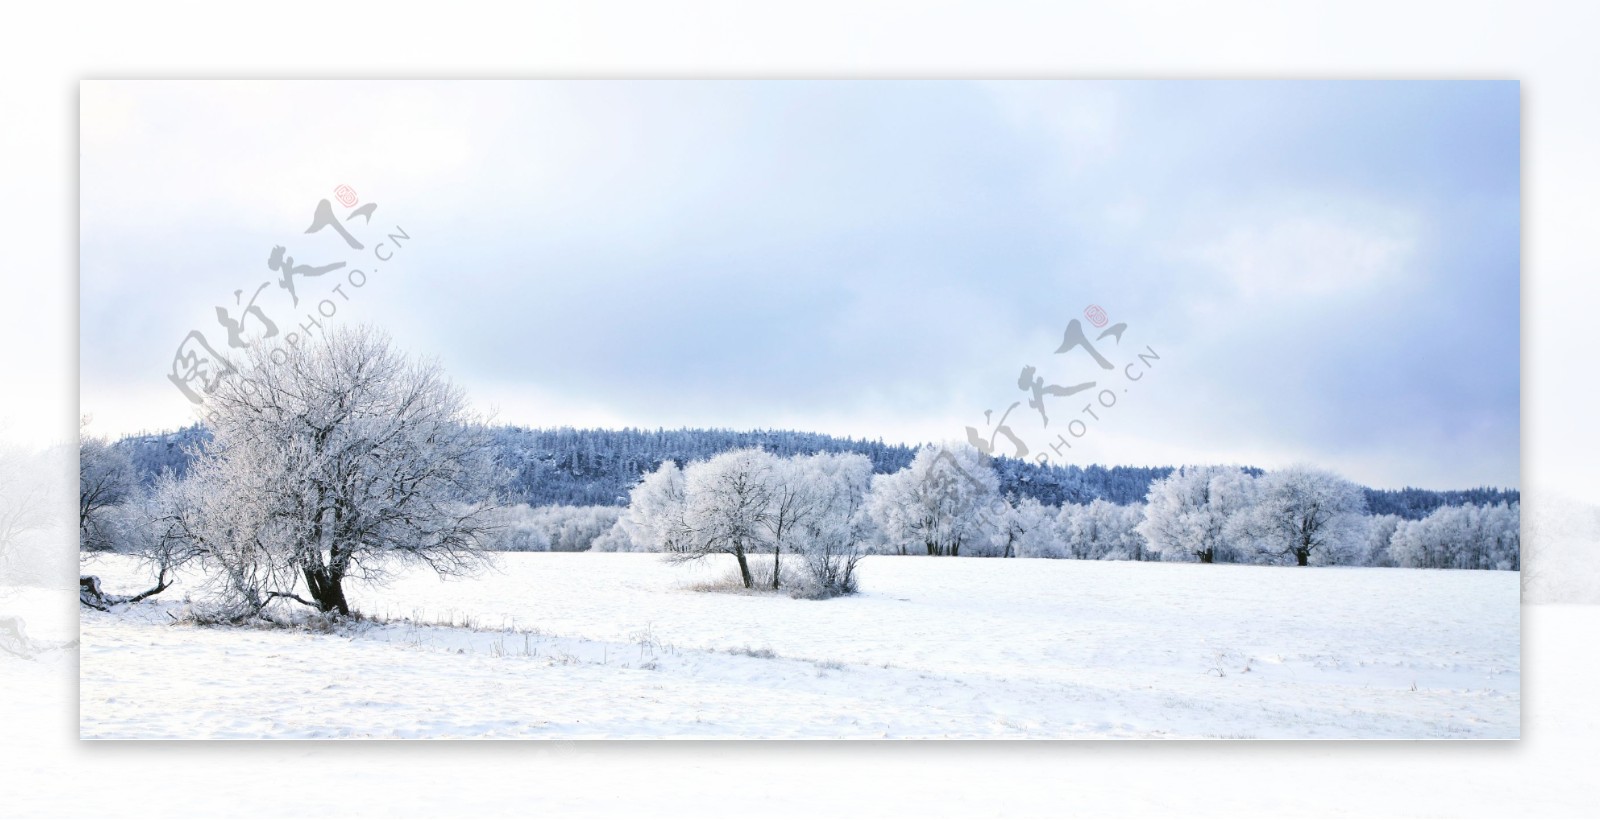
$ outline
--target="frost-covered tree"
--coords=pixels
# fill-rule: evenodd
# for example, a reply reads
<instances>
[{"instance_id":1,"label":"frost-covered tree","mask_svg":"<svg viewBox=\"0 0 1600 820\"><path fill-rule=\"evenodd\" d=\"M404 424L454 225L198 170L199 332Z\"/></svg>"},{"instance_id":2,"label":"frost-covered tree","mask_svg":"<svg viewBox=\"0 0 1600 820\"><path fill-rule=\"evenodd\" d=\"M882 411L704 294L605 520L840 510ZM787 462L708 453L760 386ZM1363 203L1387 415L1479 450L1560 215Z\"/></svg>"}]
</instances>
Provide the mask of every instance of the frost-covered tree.
<instances>
[{"instance_id":1,"label":"frost-covered tree","mask_svg":"<svg viewBox=\"0 0 1600 820\"><path fill-rule=\"evenodd\" d=\"M1145 560L1149 551L1144 537L1137 529L1144 520L1144 509L1140 506L1115 504L1098 499L1087 505L1064 505L1058 517L1058 524L1068 555L1074 558L1096 560Z\"/></svg>"},{"instance_id":2,"label":"frost-covered tree","mask_svg":"<svg viewBox=\"0 0 1600 820\"><path fill-rule=\"evenodd\" d=\"M774 561L770 587L777 590L784 581L785 556L796 556L815 593L826 596L853 591L855 567L868 536L869 522L863 510L873 462L864 455L852 453L822 453L782 458L757 448L730 451L679 469L670 462L645 475L631 492L630 505L613 529L595 540L596 550L630 549L639 544L661 549L681 560L693 560L716 554L731 554L739 564L741 579L747 588L755 585L748 557L770 551Z\"/></svg>"},{"instance_id":3,"label":"frost-covered tree","mask_svg":"<svg viewBox=\"0 0 1600 820\"><path fill-rule=\"evenodd\" d=\"M176 580L176 571L185 564L202 558L194 542L185 536L184 525L178 514L185 508L185 494L195 489L195 485L184 485L169 471L161 475L150 489L132 491L121 503L103 508L96 515L97 527L105 542L105 548L136 557L152 577L151 586L140 593L120 594L105 592L95 576L80 576L80 602L93 608L106 609L115 604L136 602L163 592Z\"/></svg>"},{"instance_id":4,"label":"frost-covered tree","mask_svg":"<svg viewBox=\"0 0 1600 820\"><path fill-rule=\"evenodd\" d=\"M1365 536L1365 498L1359 486L1329 471L1303 466L1293 466L1268 473L1258 480L1256 498L1240 522L1239 530L1254 540L1258 554L1271 558L1293 558L1298 566L1308 566L1314 554L1345 552Z\"/></svg>"},{"instance_id":5,"label":"frost-covered tree","mask_svg":"<svg viewBox=\"0 0 1600 820\"><path fill-rule=\"evenodd\" d=\"M1405 567L1461 569L1520 569L1520 504L1500 504L1491 505L1468 505L1441 507L1421 520L1400 522L1391 539L1390 554L1397 565Z\"/></svg>"},{"instance_id":6,"label":"frost-covered tree","mask_svg":"<svg viewBox=\"0 0 1600 820\"><path fill-rule=\"evenodd\" d=\"M1502 503L1482 506L1483 512L1482 531L1488 548L1484 568L1517 571L1521 571L1521 502Z\"/></svg>"},{"instance_id":7,"label":"frost-covered tree","mask_svg":"<svg viewBox=\"0 0 1600 820\"><path fill-rule=\"evenodd\" d=\"M618 523L631 543L647 550L679 553L686 544L684 471L674 462L666 461L642 477L629 492L629 503Z\"/></svg>"},{"instance_id":8,"label":"frost-covered tree","mask_svg":"<svg viewBox=\"0 0 1600 820\"><path fill-rule=\"evenodd\" d=\"M957 556L964 545L990 543L1004 521L1005 503L999 495L996 472L978 451L966 444L930 447L921 448L909 466L896 473L874 476L868 508L873 520L900 554L921 549L929 555Z\"/></svg>"},{"instance_id":9,"label":"frost-covered tree","mask_svg":"<svg viewBox=\"0 0 1600 820\"><path fill-rule=\"evenodd\" d=\"M90 435L87 431L89 419L84 416L80 421L79 458L79 506L80 544L85 549L102 550L111 548L111 541L101 514L107 508L121 503L138 489L138 475L131 459L124 450L113 446L105 439Z\"/></svg>"},{"instance_id":10,"label":"frost-covered tree","mask_svg":"<svg viewBox=\"0 0 1600 820\"><path fill-rule=\"evenodd\" d=\"M1364 566L1381 567L1393 567L1397 565L1391 554L1391 540L1402 520L1397 514L1369 515L1365 520L1365 531L1362 539L1358 546L1359 559L1353 562Z\"/></svg>"},{"instance_id":11,"label":"frost-covered tree","mask_svg":"<svg viewBox=\"0 0 1600 820\"><path fill-rule=\"evenodd\" d=\"M671 553L687 561L715 554L728 554L735 558L745 588L754 586L747 556L766 547L773 504L774 473L777 469L777 458L759 449L750 448L728 452L688 466L683 471L684 504L683 513L683 535L667 547Z\"/></svg>"},{"instance_id":12,"label":"frost-covered tree","mask_svg":"<svg viewBox=\"0 0 1600 820\"><path fill-rule=\"evenodd\" d=\"M1058 509L1041 504L1036 499L1025 497L1007 503L1001 525L996 535L998 555L1002 557L1061 557L1061 541L1057 520Z\"/></svg>"},{"instance_id":13,"label":"frost-covered tree","mask_svg":"<svg viewBox=\"0 0 1600 820\"><path fill-rule=\"evenodd\" d=\"M773 560L770 587L775 590L780 587L782 554L786 551L799 553L804 551L803 537L808 523L819 514L827 483L823 474L813 468L814 463L807 457L792 457L785 459L773 458L767 477L770 506L762 523L764 531L763 536Z\"/></svg>"},{"instance_id":14,"label":"frost-covered tree","mask_svg":"<svg viewBox=\"0 0 1600 820\"><path fill-rule=\"evenodd\" d=\"M1202 563L1235 560L1238 554L1235 546L1238 516L1251 505L1254 492L1253 479L1241 468L1222 466L1188 466L1152 484L1146 503L1144 520L1137 525L1137 532L1164 560L1186 560L1190 555Z\"/></svg>"},{"instance_id":15,"label":"frost-covered tree","mask_svg":"<svg viewBox=\"0 0 1600 820\"><path fill-rule=\"evenodd\" d=\"M872 463L865 455L823 453L789 459L795 472L800 476L808 497L802 506L803 514L797 517L792 531L794 548L800 554L812 592L820 597L852 593L856 588L856 571L871 524L866 511L866 502L872 476Z\"/></svg>"},{"instance_id":16,"label":"frost-covered tree","mask_svg":"<svg viewBox=\"0 0 1600 820\"><path fill-rule=\"evenodd\" d=\"M373 330L338 328L316 341L281 349L250 348L238 378L225 380L208 400L211 437L172 496L173 524L209 566L219 571L235 603L257 610L272 596L293 599L326 612L349 614L344 584L350 576L377 580L400 564L421 563L444 575L466 571L479 561L500 476L477 420L468 413L462 392L447 381L437 365L412 361L393 350L386 337Z\"/></svg>"}]
</instances>

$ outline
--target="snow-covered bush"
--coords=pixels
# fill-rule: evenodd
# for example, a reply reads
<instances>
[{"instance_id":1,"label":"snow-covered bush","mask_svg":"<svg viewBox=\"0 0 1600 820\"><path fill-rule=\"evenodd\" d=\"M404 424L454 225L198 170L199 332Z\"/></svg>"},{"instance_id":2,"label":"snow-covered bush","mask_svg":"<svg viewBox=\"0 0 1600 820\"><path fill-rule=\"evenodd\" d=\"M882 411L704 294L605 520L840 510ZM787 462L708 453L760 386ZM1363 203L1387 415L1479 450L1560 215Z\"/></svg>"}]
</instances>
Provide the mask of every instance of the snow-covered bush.
<instances>
[{"instance_id":1,"label":"snow-covered bush","mask_svg":"<svg viewBox=\"0 0 1600 820\"><path fill-rule=\"evenodd\" d=\"M791 548L800 554L806 578L803 590L807 597L829 597L854 593L857 588L856 570L871 523L866 512L866 502L872 476L872 463L863 455L826 453L791 459L793 474L805 488L800 514L796 517Z\"/></svg>"},{"instance_id":2,"label":"snow-covered bush","mask_svg":"<svg viewBox=\"0 0 1600 820\"><path fill-rule=\"evenodd\" d=\"M655 470L644 475L629 492L629 503L619 519L618 525L622 527L630 542L646 551L678 552L686 540L684 472L675 462L664 462Z\"/></svg>"}]
</instances>

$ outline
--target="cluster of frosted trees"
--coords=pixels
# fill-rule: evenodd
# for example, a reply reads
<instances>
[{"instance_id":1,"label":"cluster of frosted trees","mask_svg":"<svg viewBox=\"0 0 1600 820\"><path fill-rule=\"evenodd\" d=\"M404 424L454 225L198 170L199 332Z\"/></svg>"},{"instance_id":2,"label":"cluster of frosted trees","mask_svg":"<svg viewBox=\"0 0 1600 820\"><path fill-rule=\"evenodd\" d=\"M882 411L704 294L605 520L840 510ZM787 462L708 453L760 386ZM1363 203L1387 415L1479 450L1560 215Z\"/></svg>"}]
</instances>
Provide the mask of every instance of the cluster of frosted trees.
<instances>
[{"instance_id":1,"label":"cluster of frosted trees","mask_svg":"<svg viewBox=\"0 0 1600 820\"><path fill-rule=\"evenodd\" d=\"M870 525L864 508L872 475L872 461L860 454L825 453L780 457L759 449L749 448L726 452L681 468L669 461L645 476L631 492L629 506L613 532L596 544L596 549L639 548L661 550L685 560L726 553L736 560L742 583L747 588L759 584L776 589L787 583L817 597L849 593L855 589L855 571ZM755 556L770 557L770 574L758 579L751 565Z\"/></svg>"},{"instance_id":2,"label":"cluster of frosted trees","mask_svg":"<svg viewBox=\"0 0 1600 820\"><path fill-rule=\"evenodd\" d=\"M1389 541L1385 565L1438 568L1520 570L1520 503L1490 505L1472 505L1440 508L1422 520L1390 522L1394 529Z\"/></svg>"},{"instance_id":3,"label":"cluster of frosted trees","mask_svg":"<svg viewBox=\"0 0 1600 820\"><path fill-rule=\"evenodd\" d=\"M874 476L860 457L829 455L782 458L750 448L679 468L671 462L644 477L616 528L595 540L595 549L640 549L696 556L722 551L738 558L747 585L753 583L744 556L769 553L776 567L786 554L848 555L851 569L859 553L1134 560L1492 569L1519 569L1518 503L1446 506L1419 520L1368 514L1363 488L1328 471L1299 466L1264 473L1223 466L1184 467L1153 483L1145 503L1121 505L1104 501L1050 506L1028 497L1003 496L994 469L969 447L923 447L904 470ZM829 536L820 544L812 541L819 525ZM815 522L816 515L832 516L825 527Z\"/></svg>"},{"instance_id":4,"label":"cluster of frosted trees","mask_svg":"<svg viewBox=\"0 0 1600 820\"><path fill-rule=\"evenodd\" d=\"M1519 503L1442 506L1420 520L1405 520L1393 514L1367 516L1361 488L1330 472L1297 466L1253 477L1237 467L1185 467L1153 486L1138 529L1153 551L1168 559L1189 555L1202 562L1274 562L1289 559L1300 565L1325 564L1471 569L1520 569Z\"/></svg>"}]
</instances>

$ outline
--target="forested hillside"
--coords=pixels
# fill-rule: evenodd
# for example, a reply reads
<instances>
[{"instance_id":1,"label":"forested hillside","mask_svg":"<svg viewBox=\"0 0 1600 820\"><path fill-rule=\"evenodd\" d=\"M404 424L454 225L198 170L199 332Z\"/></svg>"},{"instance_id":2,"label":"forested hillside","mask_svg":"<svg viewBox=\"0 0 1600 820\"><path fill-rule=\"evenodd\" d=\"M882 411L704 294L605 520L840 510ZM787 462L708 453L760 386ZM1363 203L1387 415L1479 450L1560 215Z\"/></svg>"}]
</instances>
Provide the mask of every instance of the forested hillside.
<instances>
[{"instance_id":1,"label":"forested hillside","mask_svg":"<svg viewBox=\"0 0 1600 820\"><path fill-rule=\"evenodd\" d=\"M563 428L535 429L506 426L491 432L499 461L513 473L508 491L514 499L535 507L549 505L621 505L640 476L668 460L684 464L743 447L760 447L780 456L851 452L867 456L877 474L905 469L915 455L915 447L874 440L842 438L816 433L779 430L736 431L713 429L648 430L632 428L613 430ZM1047 505L1084 504L1097 500L1126 505L1144 502L1151 483L1172 473L1172 467L1052 466L1002 457L994 463L1004 496L1033 499ZM1420 519L1441 506L1519 501L1521 495L1515 490L1480 489L1440 491L1418 489L1382 490L1364 489L1370 514L1393 514L1406 519ZM208 434L196 425L175 432L130 436L114 445L126 451L146 483L166 468L182 475L189 464L185 448L202 445Z\"/></svg>"}]
</instances>

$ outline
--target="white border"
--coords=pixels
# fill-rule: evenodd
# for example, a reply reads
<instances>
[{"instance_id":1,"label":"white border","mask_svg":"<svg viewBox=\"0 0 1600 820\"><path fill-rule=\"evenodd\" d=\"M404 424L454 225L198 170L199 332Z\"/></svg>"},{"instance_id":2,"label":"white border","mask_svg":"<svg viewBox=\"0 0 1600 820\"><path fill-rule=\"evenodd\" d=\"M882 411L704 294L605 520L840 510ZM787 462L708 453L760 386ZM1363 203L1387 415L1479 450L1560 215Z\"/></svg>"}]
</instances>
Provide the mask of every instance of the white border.
<instances>
[{"instance_id":1,"label":"white border","mask_svg":"<svg viewBox=\"0 0 1600 820\"><path fill-rule=\"evenodd\" d=\"M76 82L87 77L863 76L884 77L1484 77L1522 80L1525 107L1524 488L1555 485L1600 502L1587 416L1596 396L1587 352L1595 349L1595 249L1600 133L1600 52L1593 48L1600 3L1344 2L1290 4L1216 1L1204 3L596 3L581 5L284 2L265 5L174 3L31 4L7 10L0 32L0 187L3 336L8 368L4 417L37 440L70 440L76 416ZM1540 606L1525 608L1524 740L1513 743L1412 743L378 744L85 744L75 740L75 713L25 721L0 716L0 743L29 748L28 771L0 774L0 815L180 816L218 812L278 816L851 815L1537 816L1592 813L1598 711L1586 686L1597 670L1594 607ZM60 704L75 704L75 680L62 679Z\"/></svg>"}]
</instances>

